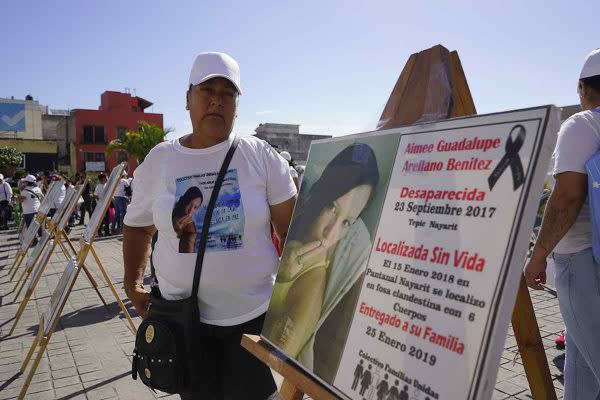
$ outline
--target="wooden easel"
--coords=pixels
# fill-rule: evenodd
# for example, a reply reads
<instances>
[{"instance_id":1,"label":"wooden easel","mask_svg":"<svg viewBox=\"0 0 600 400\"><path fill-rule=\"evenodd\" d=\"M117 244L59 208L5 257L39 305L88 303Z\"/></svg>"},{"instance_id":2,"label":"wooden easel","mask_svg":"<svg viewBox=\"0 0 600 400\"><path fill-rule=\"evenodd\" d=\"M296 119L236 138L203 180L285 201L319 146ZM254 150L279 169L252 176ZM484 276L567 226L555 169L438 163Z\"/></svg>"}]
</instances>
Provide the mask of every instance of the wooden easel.
<instances>
[{"instance_id":1,"label":"wooden easel","mask_svg":"<svg viewBox=\"0 0 600 400\"><path fill-rule=\"evenodd\" d=\"M23 374L36 349L39 349L32 366L19 394L18 399L20 400L24 399L33 377L50 340L55 330L67 300L81 269L79 268L73 273L75 274L73 278L69 283L66 289L66 296L60 300L56 307L58 307L58 311L52 319L48 322L50 325L48 330L45 329L46 326L44 318L44 314L40 315L38 330L37 334L19 370L19 374ZM81 267L81 259L77 258L77 264ZM53 307L51 300L50 309ZM81 257L82 253L78 256Z\"/></svg>"},{"instance_id":2,"label":"wooden easel","mask_svg":"<svg viewBox=\"0 0 600 400\"><path fill-rule=\"evenodd\" d=\"M60 191L60 187L65 183L60 179L56 181L53 181L49 188L48 193L42 200L39 210L34 219L27 230L25 243L21 243L16 255L15 259L8 272L10 276L9 281L13 280L22 262L27 255L27 252L31 246L39 228L43 228L46 220L46 217L50 208L50 203L53 202ZM32 234L34 230L36 234Z\"/></svg>"},{"instance_id":3,"label":"wooden easel","mask_svg":"<svg viewBox=\"0 0 600 400\"><path fill-rule=\"evenodd\" d=\"M125 316L134 335L137 333L137 329L127 309L120 298L116 290L93 245L96 235L101 224L102 218L106 213L113 198L118 184L124 171L126 166L126 161L115 167L111 173L106 185L102 204L97 206L90 219L90 224L96 221L95 226L84 234L80 239L80 248L78 252L65 234L64 236L72 251L77 253L77 257L80 266L84 266L88 253L92 253L92 255L107 284Z\"/></svg>"},{"instance_id":4,"label":"wooden easel","mask_svg":"<svg viewBox=\"0 0 600 400\"><path fill-rule=\"evenodd\" d=\"M476 114L476 110L457 51L449 52L445 47L438 45L410 56L388 100L380 119L377 129L389 129L421 122L467 116ZM513 328L533 398L553 400L557 399L533 307L524 278L522 277L512 318ZM282 400L301 400L305 393L315 399L334 399L338 397L330 392L287 359L284 355L256 336L244 335L240 344L264 363L284 377L280 393Z\"/></svg>"},{"instance_id":5,"label":"wooden easel","mask_svg":"<svg viewBox=\"0 0 600 400\"><path fill-rule=\"evenodd\" d=\"M15 315L13 324L7 336L12 335L46 267L57 244L68 261L73 256L78 255L65 230L69 218L74 211L78 200L87 181L66 199L61 208L57 210L58 218L58 224L54 218L47 222L49 235L47 242L44 246L51 245L46 257L42 260L42 254L44 254L44 248L40 249L36 258L31 266L24 271L13 291L17 288L18 284L22 279L22 283L15 295L15 301L17 300L29 277L36 267L40 269L38 273L32 278L33 280L28 287L26 291L23 299ZM80 268L84 271L88 279L99 297L105 308L107 308L106 302L98 289L98 285L86 266L83 263ZM70 246L71 252L65 247L63 241ZM35 265L40 261L42 265ZM48 243L53 240L52 244Z\"/></svg>"},{"instance_id":6,"label":"wooden easel","mask_svg":"<svg viewBox=\"0 0 600 400\"><path fill-rule=\"evenodd\" d=\"M103 199L94 211L90 220L90 224L95 224L80 239L80 249L77 251L63 230L54 237L62 237L76 255L73 259L76 260L77 270L74 274L74 276L66 289L65 295L61 297L60 303L56 306L57 312L51 313L53 316L48 329L44 329L45 323L43 316L40 319L40 327L32 345L21 366L19 374L23 374L37 347L38 350L37 355L21 390L18 399L24 398L39 363L55 329L80 271L85 270L84 266L88 253L92 253L94 259L126 318L134 335L136 334L137 330L130 315L123 303L120 299L109 276L101 262L95 249L93 243L102 219L105 214L114 195L119 180L125 167L124 162L113 169L105 190ZM58 285L50 301L50 310L55 306L52 303L58 289ZM65 247L63 251L68 252Z\"/></svg>"}]
</instances>

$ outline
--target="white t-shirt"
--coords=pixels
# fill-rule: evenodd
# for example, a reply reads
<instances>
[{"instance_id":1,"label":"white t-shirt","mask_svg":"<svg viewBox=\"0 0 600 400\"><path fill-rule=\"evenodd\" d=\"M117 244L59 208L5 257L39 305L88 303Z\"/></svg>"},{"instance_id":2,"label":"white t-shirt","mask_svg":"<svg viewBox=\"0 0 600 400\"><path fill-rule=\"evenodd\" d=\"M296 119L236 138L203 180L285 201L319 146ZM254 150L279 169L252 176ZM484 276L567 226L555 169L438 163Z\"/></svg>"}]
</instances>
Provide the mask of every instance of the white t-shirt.
<instances>
[{"instance_id":1,"label":"white t-shirt","mask_svg":"<svg viewBox=\"0 0 600 400\"><path fill-rule=\"evenodd\" d=\"M121 178L117 186L114 197L126 197L125 188L125 187L129 185L128 181L126 179L122 178Z\"/></svg>"},{"instance_id":2,"label":"white t-shirt","mask_svg":"<svg viewBox=\"0 0 600 400\"><path fill-rule=\"evenodd\" d=\"M97 196L97 200L98 202L102 200L104 196L104 190L105 184L103 183L98 183L95 188L94 192L94 196Z\"/></svg>"},{"instance_id":3,"label":"white t-shirt","mask_svg":"<svg viewBox=\"0 0 600 400\"><path fill-rule=\"evenodd\" d=\"M226 175L212 217L198 294L201 320L212 325L228 326L244 323L260 315L266 311L274 282L278 261L277 253L271 239L269 206L279 204L293 197L296 191L287 162L265 142L252 136L241 137ZM135 171L132 200L124 221L126 225L137 227L155 225L159 233L153 256L156 273L162 295L169 300L187 298L191 293L196 255L205 213L216 177L232 139L206 149L192 149L181 146L178 139L158 144Z\"/></svg>"},{"instance_id":4,"label":"white t-shirt","mask_svg":"<svg viewBox=\"0 0 600 400\"><path fill-rule=\"evenodd\" d=\"M7 182L3 182L0 186L0 201L5 201L5 200L10 202L12 198L12 193L13 195L12 189L9 183Z\"/></svg>"},{"instance_id":5,"label":"white t-shirt","mask_svg":"<svg viewBox=\"0 0 600 400\"><path fill-rule=\"evenodd\" d=\"M29 185L20 191L21 196L25 197L25 200L21 204L23 210L23 214L27 214L36 213L39 209L43 195L42 191L39 187L35 186L29 186Z\"/></svg>"},{"instance_id":6,"label":"white t-shirt","mask_svg":"<svg viewBox=\"0 0 600 400\"><path fill-rule=\"evenodd\" d=\"M64 185L65 184L61 185L61 189L60 193L56 198L52 207L53 208L58 209L60 205L63 202L66 195L66 189Z\"/></svg>"},{"instance_id":7,"label":"white t-shirt","mask_svg":"<svg viewBox=\"0 0 600 400\"><path fill-rule=\"evenodd\" d=\"M600 148L600 109L580 112L570 117L561 125L554 153L555 164L554 162L553 176L563 172L575 172L587 174L585 164L589 158L595 154ZM568 254L578 252L592 246L591 227L591 217L588 198L584 203L574 224L553 250L556 252Z\"/></svg>"}]
</instances>

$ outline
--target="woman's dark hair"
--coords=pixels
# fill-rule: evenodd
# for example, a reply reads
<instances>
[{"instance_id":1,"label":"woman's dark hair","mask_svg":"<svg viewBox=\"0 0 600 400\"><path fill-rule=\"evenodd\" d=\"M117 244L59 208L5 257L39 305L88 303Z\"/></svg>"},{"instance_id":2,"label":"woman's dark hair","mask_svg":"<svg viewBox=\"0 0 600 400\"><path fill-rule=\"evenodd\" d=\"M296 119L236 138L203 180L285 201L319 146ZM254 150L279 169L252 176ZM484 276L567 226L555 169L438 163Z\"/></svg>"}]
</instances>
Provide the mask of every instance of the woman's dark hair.
<instances>
[{"instance_id":1,"label":"woman's dark hair","mask_svg":"<svg viewBox=\"0 0 600 400\"><path fill-rule=\"evenodd\" d=\"M181 217L186 214L185 210L189 203L195 199L200 198L203 202L203 195L200 189L195 186L193 186L186 190L186 191L177 201L174 207L172 215L174 217Z\"/></svg>"},{"instance_id":2,"label":"woman's dark hair","mask_svg":"<svg viewBox=\"0 0 600 400\"><path fill-rule=\"evenodd\" d=\"M379 180L379 171L375 153L369 145L361 143L356 143L347 147L339 153L328 163L320 177L311 187L307 198L299 208L300 212L293 218L300 226L291 234L299 239L306 236L311 226L323 209L351 190L362 185L370 185L374 189Z\"/></svg>"}]
</instances>

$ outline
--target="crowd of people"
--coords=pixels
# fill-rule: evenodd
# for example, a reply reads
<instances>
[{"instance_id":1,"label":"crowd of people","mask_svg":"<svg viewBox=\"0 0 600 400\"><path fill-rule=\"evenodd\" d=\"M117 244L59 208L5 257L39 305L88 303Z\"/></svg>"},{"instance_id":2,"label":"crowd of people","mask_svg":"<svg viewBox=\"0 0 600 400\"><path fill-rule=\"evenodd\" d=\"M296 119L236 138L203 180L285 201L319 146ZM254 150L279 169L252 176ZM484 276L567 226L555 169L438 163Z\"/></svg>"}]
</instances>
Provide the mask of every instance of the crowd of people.
<instances>
[{"instance_id":1,"label":"crowd of people","mask_svg":"<svg viewBox=\"0 0 600 400\"><path fill-rule=\"evenodd\" d=\"M77 206L68 223L69 229L76 225L84 225L86 220L86 213L88 222L98 202L104 195L103 191L106 180L106 174L100 173L96 175L91 173L77 172L72 177L68 177L55 170L36 174L25 171L18 171L11 177L6 177L0 173L0 230L8 230L11 220L19 229L27 229L33 220L40 207L42 201L47 193L52 182L62 179L64 183L59 194L50 206L48 216L52 217L64 200L67 188L85 184ZM108 236L122 233L123 222L131 196L131 180L125 171L120 180L114 197L103 221L101 236Z\"/></svg>"}]
</instances>

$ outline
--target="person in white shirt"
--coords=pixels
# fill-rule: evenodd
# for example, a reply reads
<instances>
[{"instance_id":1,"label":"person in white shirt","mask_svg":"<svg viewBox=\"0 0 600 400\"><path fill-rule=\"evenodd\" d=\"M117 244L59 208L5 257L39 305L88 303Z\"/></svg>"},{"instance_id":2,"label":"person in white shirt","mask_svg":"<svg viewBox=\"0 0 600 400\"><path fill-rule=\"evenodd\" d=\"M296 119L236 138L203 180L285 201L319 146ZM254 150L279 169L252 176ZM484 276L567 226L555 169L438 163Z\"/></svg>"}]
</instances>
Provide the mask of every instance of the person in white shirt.
<instances>
[{"instance_id":1,"label":"person in white shirt","mask_svg":"<svg viewBox=\"0 0 600 400\"><path fill-rule=\"evenodd\" d=\"M287 162L267 143L252 136L245 136L240 138L218 197L210 227L198 293L200 321L211 326L214 335L197 338L220 355L209 361L219 378L210 393L180 393L182 399L231 399L264 400L276 393L276 387L269 369L239 345L243 333L260 334L276 274L278 257L270 235L271 222L281 239L285 240L296 197L296 189L290 175ZM158 238L152 256L161 296L168 300L187 298L191 294L197 249L207 204L211 196L215 178L233 140L232 130L240 92L238 64L229 56L222 53L203 53L196 58L190 76L186 100L194 132L178 139L163 142L154 148L134 173L133 197L124 220L123 247L125 269L124 282L127 295L139 313L144 317L150 296L142 286L152 235L158 230Z\"/></svg>"},{"instance_id":2,"label":"person in white shirt","mask_svg":"<svg viewBox=\"0 0 600 400\"><path fill-rule=\"evenodd\" d=\"M3 174L0 174L0 230L8 230L8 221L10 217L10 213L12 212L12 205L11 205L13 193L12 189L9 183L4 180Z\"/></svg>"},{"instance_id":3,"label":"person in white shirt","mask_svg":"<svg viewBox=\"0 0 600 400\"><path fill-rule=\"evenodd\" d=\"M547 204L539 234L530 259L524 270L525 278L529 287L541 290L546 281L546 258L552 254L555 265L555 279L560 309L567 329L564 392L564 400L596 399L600 398L600 283L600 265L595 262L592 252L591 220L588 196L588 179L585 165L587 160L600 150L600 48L588 54L579 78L578 89L582 111L568 118L561 126L554 154L555 161L553 173L556 183Z\"/></svg>"},{"instance_id":4,"label":"person in white shirt","mask_svg":"<svg viewBox=\"0 0 600 400\"><path fill-rule=\"evenodd\" d=\"M24 179L24 185L20 191L20 194L16 200L21 203L24 222L26 227L29 227L39 209L42 200L44 196L41 189L38 187L36 178L32 175L27 175Z\"/></svg>"},{"instance_id":5,"label":"person in white shirt","mask_svg":"<svg viewBox=\"0 0 600 400\"><path fill-rule=\"evenodd\" d=\"M299 176L298 173L295 168L295 164L292 158L290 153L286 151L283 151L279 154L288 162L289 166L289 171L292 178L297 189L299 188L299 179L298 181Z\"/></svg>"},{"instance_id":6,"label":"person in white shirt","mask_svg":"<svg viewBox=\"0 0 600 400\"><path fill-rule=\"evenodd\" d=\"M129 186L129 183L127 179L127 172L123 171L123 174L117 186L113 200L114 205L115 213L111 226L111 230L113 234L116 234L122 232L123 222L127 209L127 197L126 190Z\"/></svg>"},{"instance_id":7,"label":"person in white shirt","mask_svg":"<svg viewBox=\"0 0 600 400\"><path fill-rule=\"evenodd\" d=\"M100 173L98 176L99 183L96 186L94 193L94 197L96 200L97 208L102 201L105 195L105 191L104 189L107 181L107 177L104 173ZM110 236L110 208L108 208L104 216L100 227L97 233L101 236Z\"/></svg>"},{"instance_id":8,"label":"person in white shirt","mask_svg":"<svg viewBox=\"0 0 600 400\"><path fill-rule=\"evenodd\" d=\"M51 208L48 213L48 217L53 217L53 216L64 200L64 199L66 195L66 182L69 181L65 179L65 184L61 185L61 190L59 195L55 198ZM61 178L56 177L56 179L52 179L51 182Z\"/></svg>"}]
</instances>

